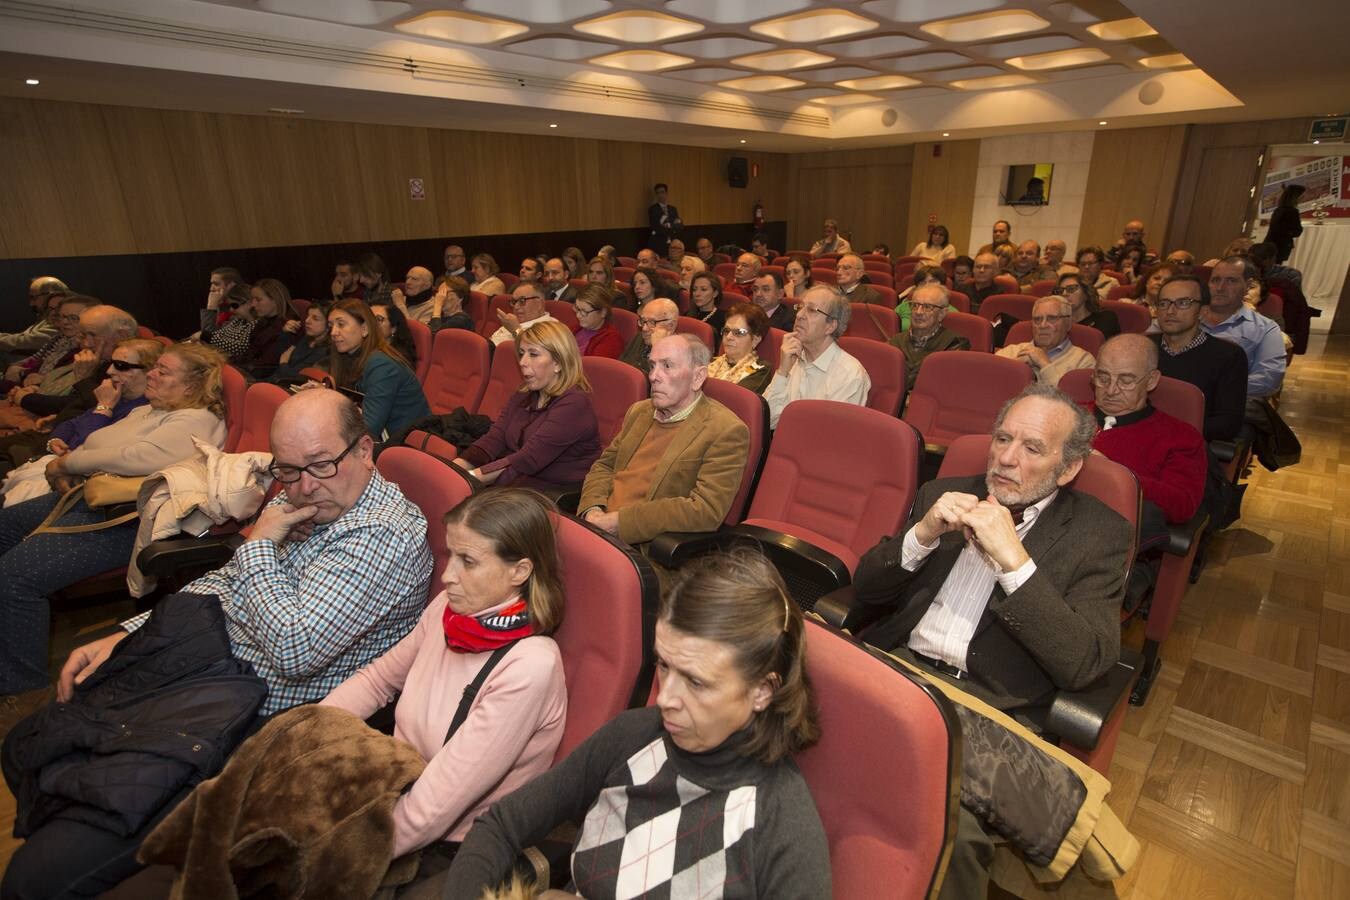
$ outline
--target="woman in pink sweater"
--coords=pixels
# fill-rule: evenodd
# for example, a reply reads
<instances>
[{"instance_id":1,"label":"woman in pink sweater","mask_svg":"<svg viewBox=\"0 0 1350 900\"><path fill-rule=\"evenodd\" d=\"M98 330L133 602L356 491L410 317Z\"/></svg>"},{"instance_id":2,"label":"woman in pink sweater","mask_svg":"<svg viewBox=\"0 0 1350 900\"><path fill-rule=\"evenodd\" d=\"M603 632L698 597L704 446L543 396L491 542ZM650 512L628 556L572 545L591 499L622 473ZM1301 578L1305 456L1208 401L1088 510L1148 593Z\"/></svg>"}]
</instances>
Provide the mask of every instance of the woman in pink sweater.
<instances>
[{"instance_id":1,"label":"woman in pink sweater","mask_svg":"<svg viewBox=\"0 0 1350 900\"><path fill-rule=\"evenodd\" d=\"M549 501L531 490L504 488L473 495L446 515L448 562L442 579L446 589L430 603L412 632L385 654L341 684L321 702L367 718L397 696L394 737L410 744L429 762L425 771L395 806L393 858L425 847L419 878L444 868L476 817L496 801L550 768L562 735L566 712L564 674L559 650L550 635L560 623L564 605ZM457 729L451 729L465 691L499 650L495 664L467 706L467 715Z\"/></svg>"}]
</instances>

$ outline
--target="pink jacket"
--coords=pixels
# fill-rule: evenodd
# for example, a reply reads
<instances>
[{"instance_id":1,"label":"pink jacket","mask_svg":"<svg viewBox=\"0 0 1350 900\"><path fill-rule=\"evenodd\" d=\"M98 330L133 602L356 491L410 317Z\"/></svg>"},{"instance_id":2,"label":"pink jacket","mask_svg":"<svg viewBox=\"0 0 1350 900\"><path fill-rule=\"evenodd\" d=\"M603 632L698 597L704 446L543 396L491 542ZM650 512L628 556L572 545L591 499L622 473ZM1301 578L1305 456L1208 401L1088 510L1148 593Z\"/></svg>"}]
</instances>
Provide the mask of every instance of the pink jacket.
<instances>
[{"instance_id":1,"label":"pink jacket","mask_svg":"<svg viewBox=\"0 0 1350 900\"><path fill-rule=\"evenodd\" d=\"M493 803L550 768L562 736L566 713L564 672L559 651L552 638L537 635L520 641L501 661L480 690L463 725L449 743L443 743L463 691L490 655L455 652L447 648L441 623L447 600L443 592L427 607L414 629L390 650L337 687L322 702L366 718L388 703L400 689L394 736L414 747L429 762L425 771L394 808L394 858L438 840L462 841L474 820Z\"/></svg>"}]
</instances>

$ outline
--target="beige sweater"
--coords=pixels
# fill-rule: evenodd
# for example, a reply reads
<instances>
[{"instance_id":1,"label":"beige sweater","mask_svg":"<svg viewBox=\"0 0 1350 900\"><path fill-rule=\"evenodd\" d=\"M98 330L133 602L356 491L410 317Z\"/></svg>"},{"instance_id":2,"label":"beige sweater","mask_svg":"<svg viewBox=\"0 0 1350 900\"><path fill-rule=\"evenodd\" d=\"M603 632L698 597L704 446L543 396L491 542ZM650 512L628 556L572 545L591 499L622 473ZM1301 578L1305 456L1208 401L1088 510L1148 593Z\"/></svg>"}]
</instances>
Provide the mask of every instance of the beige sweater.
<instances>
[{"instance_id":1,"label":"beige sweater","mask_svg":"<svg viewBox=\"0 0 1350 900\"><path fill-rule=\"evenodd\" d=\"M1069 371L1084 368L1094 368L1095 360L1091 353L1071 345L1059 356L1052 360L1048 366L1040 369L1032 368L1039 383L1057 387L1061 377ZM1031 341L1007 346L998 350L996 355L1017 360L1019 353L1034 346Z\"/></svg>"},{"instance_id":2,"label":"beige sweater","mask_svg":"<svg viewBox=\"0 0 1350 900\"><path fill-rule=\"evenodd\" d=\"M94 432L83 445L66 456L63 469L70 474L87 475L100 472L132 476L148 475L171 464L195 455L197 451L192 442L194 435L223 448L227 430L224 422L208 410L199 408L158 411L148 405L137 408L120 421Z\"/></svg>"}]
</instances>

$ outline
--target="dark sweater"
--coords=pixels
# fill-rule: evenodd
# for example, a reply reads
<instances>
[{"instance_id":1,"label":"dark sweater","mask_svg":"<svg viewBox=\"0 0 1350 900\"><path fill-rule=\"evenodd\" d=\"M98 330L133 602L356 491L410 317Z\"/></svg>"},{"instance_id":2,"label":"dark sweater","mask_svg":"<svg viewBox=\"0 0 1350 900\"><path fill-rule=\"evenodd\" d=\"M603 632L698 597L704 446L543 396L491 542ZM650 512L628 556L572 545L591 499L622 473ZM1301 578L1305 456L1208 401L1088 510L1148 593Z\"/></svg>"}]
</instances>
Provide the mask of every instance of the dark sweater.
<instances>
[{"instance_id":1,"label":"dark sweater","mask_svg":"<svg viewBox=\"0 0 1350 900\"><path fill-rule=\"evenodd\" d=\"M535 487L580 484L602 450L598 434L598 426L590 394L575 387L550 401L542 410L537 408L538 392L514 393L488 433L462 452L462 457L486 473L504 469L496 484Z\"/></svg>"},{"instance_id":2,"label":"dark sweater","mask_svg":"<svg viewBox=\"0 0 1350 900\"><path fill-rule=\"evenodd\" d=\"M658 708L622 712L551 770L497 803L474 824L447 875L444 897L474 897L506 878L519 851L540 841L559 823L585 820L573 851L571 890L587 897L626 896L760 898L830 898L831 882L826 836L807 786L795 764L788 759L770 767L737 754L743 731L707 753L691 753L678 749L663 729ZM673 890L672 875L685 885ZM688 879L697 874L697 892Z\"/></svg>"},{"instance_id":3,"label":"dark sweater","mask_svg":"<svg viewBox=\"0 0 1350 900\"><path fill-rule=\"evenodd\" d=\"M1196 385L1205 394L1205 413L1204 436L1207 440L1234 440L1243 425L1247 393L1247 362L1245 353L1237 345L1208 335L1201 344L1175 357L1160 346L1159 369L1163 375Z\"/></svg>"},{"instance_id":4,"label":"dark sweater","mask_svg":"<svg viewBox=\"0 0 1350 900\"><path fill-rule=\"evenodd\" d=\"M637 333L628 343L619 357L620 361L628 364L638 369L645 375L650 374L650 346L644 341L642 333Z\"/></svg>"},{"instance_id":5,"label":"dark sweater","mask_svg":"<svg viewBox=\"0 0 1350 900\"><path fill-rule=\"evenodd\" d=\"M939 351L969 350L971 346L968 339L953 332L944 326L940 326L938 331L920 349L914 345L911 331L905 331L890 338L888 342L902 351L906 364L906 391L912 391L923 361L929 354Z\"/></svg>"},{"instance_id":6,"label":"dark sweater","mask_svg":"<svg viewBox=\"0 0 1350 900\"><path fill-rule=\"evenodd\" d=\"M1098 432L1093 442L1094 449L1134 472L1138 479L1145 499L1159 507L1170 524L1184 523L1194 515L1200 504L1205 487L1207 468L1207 448L1201 436L1191 425L1150 406L1146 406L1139 417L1127 416L1124 423Z\"/></svg>"}]
</instances>

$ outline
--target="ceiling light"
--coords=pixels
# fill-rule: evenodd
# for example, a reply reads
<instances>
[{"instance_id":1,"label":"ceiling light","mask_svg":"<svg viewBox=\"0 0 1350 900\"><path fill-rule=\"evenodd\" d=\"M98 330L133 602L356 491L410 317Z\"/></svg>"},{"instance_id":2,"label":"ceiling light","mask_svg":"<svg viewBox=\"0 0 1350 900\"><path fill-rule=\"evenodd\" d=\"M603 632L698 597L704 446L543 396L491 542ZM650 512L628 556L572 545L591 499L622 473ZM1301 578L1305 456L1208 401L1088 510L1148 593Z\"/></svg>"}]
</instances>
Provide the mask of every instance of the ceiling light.
<instances>
[{"instance_id":1,"label":"ceiling light","mask_svg":"<svg viewBox=\"0 0 1350 900\"><path fill-rule=\"evenodd\" d=\"M27 78L25 83L30 86L36 86L40 84L39 79L35 78Z\"/></svg>"},{"instance_id":2,"label":"ceiling light","mask_svg":"<svg viewBox=\"0 0 1350 900\"><path fill-rule=\"evenodd\" d=\"M743 23L792 12L809 6L812 0L673 0L667 6L675 12L708 21L722 24Z\"/></svg>"},{"instance_id":3,"label":"ceiling light","mask_svg":"<svg viewBox=\"0 0 1350 900\"><path fill-rule=\"evenodd\" d=\"M640 10L627 10L577 23L572 27L580 32L632 43L648 43L661 42L704 30L703 25L659 12Z\"/></svg>"},{"instance_id":4,"label":"ceiling light","mask_svg":"<svg viewBox=\"0 0 1350 900\"><path fill-rule=\"evenodd\" d=\"M815 9L758 23L749 27L751 31L792 43L814 43L876 29L879 23L852 12L840 9Z\"/></svg>"},{"instance_id":5,"label":"ceiling light","mask_svg":"<svg viewBox=\"0 0 1350 900\"><path fill-rule=\"evenodd\" d=\"M755 92L781 90L786 88L800 86L806 83L800 80L777 75L759 75L719 82L721 86L732 89Z\"/></svg>"},{"instance_id":6,"label":"ceiling light","mask_svg":"<svg viewBox=\"0 0 1350 900\"><path fill-rule=\"evenodd\" d=\"M395 28L402 31L453 42L475 44L491 43L519 35L530 29L524 24L463 12L451 11L434 11L396 23Z\"/></svg>"},{"instance_id":7,"label":"ceiling light","mask_svg":"<svg viewBox=\"0 0 1350 900\"><path fill-rule=\"evenodd\" d=\"M1007 63L1017 68L1027 70L1045 70L1094 63L1109 59L1108 53L1096 48L1079 48L1014 57L1007 59Z\"/></svg>"},{"instance_id":8,"label":"ceiling light","mask_svg":"<svg viewBox=\"0 0 1350 900\"><path fill-rule=\"evenodd\" d=\"M1039 30L1048 26L1050 22L1027 10L1006 10L979 14L927 23L920 26L921 30L951 42L965 42L989 39Z\"/></svg>"},{"instance_id":9,"label":"ceiling light","mask_svg":"<svg viewBox=\"0 0 1350 900\"><path fill-rule=\"evenodd\" d=\"M898 22L918 22L927 21L943 15L951 16L991 9L1002 5L1004 0L869 0L861 5L870 13L892 19Z\"/></svg>"},{"instance_id":10,"label":"ceiling light","mask_svg":"<svg viewBox=\"0 0 1350 900\"><path fill-rule=\"evenodd\" d=\"M1135 17L1089 25L1086 30L1102 40L1113 41L1125 40L1156 35L1157 31L1141 18Z\"/></svg>"},{"instance_id":11,"label":"ceiling light","mask_svg":"<svg viewBox=\"0 0 1350 900\"><path fill-rule=\"evenodd\" d=\"M627 50L596 57L589 62L609 67L641 72L659 71L693 62L693 58L654 50Z\"/></svg>"},{"instance_id":12,"label":"ceiling light","mask_svg":"<svg viewBox=\"0 0 1350 900\"><path fill-rule=\"evenodd\" d=\"M741 144L746 144L748 140L744 139L740 139L739 142Z\"/></svg>"},{"instance_id":13,"label":"ceiling light","mask_svg":"<svg viewBox=\"0 0 1350 900\"><path fill-rule=\"evenodd\" d=\"M559 124L555 123L551 123L547 126L550 128L557 128Z\"/></svg>"},{"instance_id":14,"label":"ceiling light","mask_svg":"<svg viewBox=\"0 0 1350 900\"><path fill-rule=\"evenodd\" d=\"M833 62L833 57L807 50L782 49L768 52L739 57L730 61L735 64L767 71L780 71Z\"/></svg>"},{"instance_id":15,"label":"ceiling light","mask_svg":"<svg viewBox=\"0 0 1350 900\"><path fill-rule=\"evenodd\" d=\"M1108 124L1109 123L1105 120L1100 120L1098 124L1100 125L1098 126L1104 126Z\"/></svg>"},{"instance_id":16,"label":"ceiling light","mask_svg":"<svg viewBox=\"0 0 1350 900\"><path fill-rule=\"evenodd\" d=\"M530 22L549 24L559 23L595 14L610 8L611 4L605 0L464 0L463 6L472 11L499 15Z\"/></svg>"},{"instance_id":17,"label":"ceiling light","mask_svg":"<svg viewBox=\"0 0 1350 900\"><path fill-rule=\"evenodd\" d=\"M1020 86L1035 83L1035 79L1025 75L1015 74L1009 74L958 80L951 82L952 87L965 90L993 89Z\"/></svg>"},{"instance_id":18,"label":"ceiling light","mask_svg":"<svg viewBox=\"0 0 1350 900\"><path fill-rule=\"evenodd\" d=\"M918 79L900 75L882 75L873 77L853 79L838 82L838 86L850 89L875 91L880 90L890 90L912 86L921 83Z\"/></svg>"},{"instance_id":19,"label":"ceiling light","mask_svg":"<svg viewBox=\"0 0 1350 900\"><path fill-rule=\"evenodd\" d=\"M949 137L951 133L947 132L943 132L942 135L944 137Z\"/></svg>"},{"instance_id":20,"label":"ceiling light","mask_svg":"<svg viewBox=\"0 0 1350 900\"><path fill-rule=\"evenodd\" d=\"M1139 60L1140 64L1147 68L1156 69L1187 66L1192 64L1188 57L1181 53L1166 54L1146 57Z\"/></svg>"}]
</instances>

